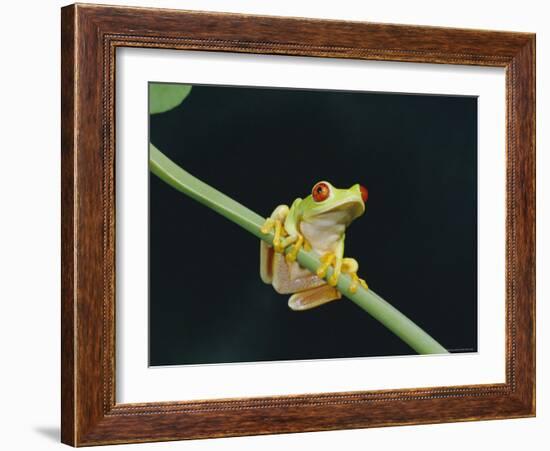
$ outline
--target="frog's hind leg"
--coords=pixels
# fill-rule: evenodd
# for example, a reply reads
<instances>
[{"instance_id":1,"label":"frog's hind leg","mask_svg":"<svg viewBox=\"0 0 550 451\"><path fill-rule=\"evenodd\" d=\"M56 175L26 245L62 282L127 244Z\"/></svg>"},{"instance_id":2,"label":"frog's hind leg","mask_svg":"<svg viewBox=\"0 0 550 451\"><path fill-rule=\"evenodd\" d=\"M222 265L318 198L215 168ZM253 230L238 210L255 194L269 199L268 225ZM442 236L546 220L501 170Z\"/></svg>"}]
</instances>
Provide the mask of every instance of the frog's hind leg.
<instances>
[{"instance_id":1,"label":"frog's hind leg","mask_svg":"<svg viewBox=\"0 0 550 451\"><path fill-rule=\"evenodd\" d=\"M297 264L287 258L288 254L284 258L281 253L276 253L275 247L268 245L265 241L260 241L260 275L263 282L267 284L273 284L276 291L283 294L290 293L315 286L325 282L307 271L299 271ZM306 274L300 274L305 272Z\"/></svg>"},{"instance_id":2,"label":"frog's hind leg","mask_svg":"<svg viewBox=\"0 0 550 451\"><path fill-rule=\"evenodd\" d=\"M288 294L302 292L319 286L325 284L324 280L319 278L308 270L300 267L298 263L294 262L289 264L283 255L278 253L274 253L272 261L271 272L271 282L275 291L281 294Z\"/></svg>"},{"instance_id":3,"label":"frog's hind leg","mask_svg":"<svg viewBox=\"0 0 550 451\"><path fill-rule=\"evenodd\" d=\"M275 252L274 248L262 240L260 243L260 275L263 282L267 284L271 284L273 279L273 261Z\"/></svg>"},{"instance_id":4,"label":"frog's hind leg","mask_svg":"<svg viewBox=\"0 0 550 451\"><path fill-rule=\"evenodd\" d=\"M294 294L289 298L288 304L291 310L298 311L311 309L332 301L341 299L341 293L330 285L324 284L324 285Z\"/></svg>"},{"instance_id":5,"label":"frog's hind leg","mask_svg":"<svg viewBox=\"0 0 550 451\"><path fill-rule=\"evenodd\" d=\"M261 228L261 232L266 234L273 230L274 230L274 234L273 247L261 240L260 243L260 275L263 282L267 284L271 284L273 279L273 263L275 251L281 252L285 249L280 244L286 244L283 239L286 235L286 232L284 228L284 222L289 212L288 206L284 205L279 205L265 221Z\"/></svg>"}]
</instances>

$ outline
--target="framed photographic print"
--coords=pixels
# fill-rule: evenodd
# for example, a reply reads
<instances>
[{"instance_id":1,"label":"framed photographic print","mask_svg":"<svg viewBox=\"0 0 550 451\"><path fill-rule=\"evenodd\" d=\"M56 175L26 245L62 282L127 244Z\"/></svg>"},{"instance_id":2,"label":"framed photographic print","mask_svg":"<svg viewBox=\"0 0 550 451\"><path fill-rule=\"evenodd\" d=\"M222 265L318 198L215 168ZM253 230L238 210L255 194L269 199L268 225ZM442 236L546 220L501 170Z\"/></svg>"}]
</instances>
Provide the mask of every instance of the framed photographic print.
<instances>
[{"instance_id":1,"label":"framed photographic print","mask_svg":"<svg viewBox=\"0 0 550 451\"><path fill-rule=\"evenodd\" d=\"M535 416L535 38L533 34L75 4L62 8L62 442L77 446Z\"/></svg>"}]
</instances>

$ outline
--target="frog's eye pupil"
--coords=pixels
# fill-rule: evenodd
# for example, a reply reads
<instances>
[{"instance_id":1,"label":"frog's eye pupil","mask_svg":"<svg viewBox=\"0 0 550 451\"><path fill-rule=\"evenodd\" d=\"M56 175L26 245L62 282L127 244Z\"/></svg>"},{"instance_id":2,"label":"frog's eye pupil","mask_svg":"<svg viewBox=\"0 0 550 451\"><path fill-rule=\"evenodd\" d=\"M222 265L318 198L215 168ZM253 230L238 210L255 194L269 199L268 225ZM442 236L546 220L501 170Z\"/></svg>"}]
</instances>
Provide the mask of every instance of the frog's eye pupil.
<instances>
[{"instance_id":1,"label":"frog's eye pupil","mask_svg":"<svg viewBox=\"0 0 550 451\"><path fill-rule=\"evenodd\" d=\"M313 187L312 192L312 196L315 202L321 202L325 200L329 197L330 193L330 190L329 185L323 182L319 182Z\"/></svg>"}]
</instances>

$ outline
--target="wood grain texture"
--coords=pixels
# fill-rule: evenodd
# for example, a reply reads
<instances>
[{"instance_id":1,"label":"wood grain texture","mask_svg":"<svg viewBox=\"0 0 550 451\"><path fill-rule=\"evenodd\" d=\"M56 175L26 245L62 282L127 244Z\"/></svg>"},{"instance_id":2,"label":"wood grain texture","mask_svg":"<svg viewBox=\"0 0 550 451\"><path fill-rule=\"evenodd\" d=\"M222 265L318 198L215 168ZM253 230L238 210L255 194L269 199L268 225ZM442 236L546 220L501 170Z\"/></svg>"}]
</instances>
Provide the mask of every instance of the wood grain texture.
<instances>
[{"instance_id":1,"label":"wood grain texture","mask_svg":"<svg viewBox=\"0 0 550 451\"><path fill-rule=\"evenodd\" d=\"M75 265L74 252L75 244L74 199L75 191L74 187L75 175L74 167L75 149L74 141L75 115L74 101L75 97L74 87L75 83L74 34L74 9L62 9L62 20L63 24L61 38L63 44L61 51L62 81L62 91L61 106L62 114L61 147L61 241L62 248L61 279L61 354L62 358L61 375L62 396L61 401L61 438L64 443L75 444L75 392L76 388L74 368L75 360L75 332L74 321L76 314L74 303L76 297L74 293L75 283L74 279Z\"/></svg>"},{"instance_id":2,"label":"wood grain texture","mask_svg":"<svg viewBox=\"0 0 550 451\"><path fill-rule=\"evenodd\" d=\"M534 416L535 410L535 100L535 38L533 34L304 19L221 14L77 4L62 9L62 409L62 441L73 446L291 432ZM272 54L505 67L506 71L507 120L506 245L506 380L505 384L391 390L200 401L182 401L136 404L116 404L115 394L115 183L114 100L116 47L140 47Z\"/></svg>"}]
</instances>

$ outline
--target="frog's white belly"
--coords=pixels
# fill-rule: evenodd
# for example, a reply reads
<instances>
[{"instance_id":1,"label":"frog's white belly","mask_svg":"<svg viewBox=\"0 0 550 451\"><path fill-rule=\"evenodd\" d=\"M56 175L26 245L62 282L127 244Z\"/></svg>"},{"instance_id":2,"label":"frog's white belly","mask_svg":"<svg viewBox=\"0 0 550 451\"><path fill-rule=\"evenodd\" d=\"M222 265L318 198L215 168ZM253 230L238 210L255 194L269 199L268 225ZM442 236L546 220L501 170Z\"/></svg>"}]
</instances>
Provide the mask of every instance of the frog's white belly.
<instances>
[{"instance_id":1,"label":"frog's white belly","mask_svg":"<svg viewBox=\"0 0 550 451\"><path fill-rule=\"evenodd\" d=\"M321 255L328 252L335 252L338 243L344 235L349 214L345 211L339 210L328 212L317 216L313 219L309 220L303 220L300 224L300 230L307 242L309 242L314 250Z\"/></svg>"}]
</instances>

